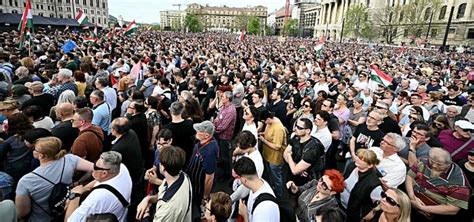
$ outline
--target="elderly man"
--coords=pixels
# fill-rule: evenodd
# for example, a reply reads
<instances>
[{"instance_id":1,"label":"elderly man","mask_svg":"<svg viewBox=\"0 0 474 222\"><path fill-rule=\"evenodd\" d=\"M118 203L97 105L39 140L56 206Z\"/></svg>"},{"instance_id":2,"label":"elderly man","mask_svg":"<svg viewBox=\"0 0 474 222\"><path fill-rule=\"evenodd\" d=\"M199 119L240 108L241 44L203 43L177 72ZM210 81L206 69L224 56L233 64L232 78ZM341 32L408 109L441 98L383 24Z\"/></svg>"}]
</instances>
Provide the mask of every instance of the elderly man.
<instances>
[{"instance_id":1,"label":"elderly man","mask_svg":"<svg viewBox=\"0 0 474 222\"><path fill-rule=\"evenodd\" d=\"M32 96L32 98L26 101L22 104L22 109L32 105L37 105L41 107L44 115L49 115L50 108L54 106L55 98L51 94L43 93L44 86L42 82L38 81L34 81L36 82L29 82L25 84L29 91Z\"/></svg>"},{"instance_id":2,"label":"elderly man","mask_svg":"<svg viewBox=\"0 0 474 222\"><path fill-rule=\"evenodd\" d=\"M454 130L448 129L441 131L438 137L439 142L441 143L444 149L448 151L451 155L454 162L458 162L458 161L467 159L469 150L474 149L474 138L472 134L474 131L474 125L470 122L466 120L459 120L454 123L455 127Z\"/></svg>"},{"instance_id":3,"label":"elderly man","mask_svg":"<svg viewBox=\"0 0 474 222\"><path fill-rule=\"evenodd\" d=\"M467 119L471 122L474 122L474 94L471 94L471 95L468 100L468 104L464 105L461 110L459 116L460 116Z\"/></svg>"},{"instance_id":4,"label":"elderly man","mask_svg":"<svg viewBox=\"0 0 474 222\"><path fill-rule=\"evenodd\" d=\"M106 135L110 134L110 130L109 128L111 121L111 109L109 105L104 101L104 92L99 90L96 90L91 93L89 100L93 106L92 110L94 114L92 122L93 124L98 126L103 130Z\"/></svg>"},{"instance_id":5,"label":"elderly man","mask_svg":"<svg viewBox=\"0 0 474 222\"><path fill-rule=\"evenodd\" d=\"M200 219L203 212L201 212L203 201L204 200L208 201L210 197L210 193L213 186L214 176L217 166L217 161L219 149L217 142L213 137L215 130L213 123L209 121L206 121L192 125L196 131L196 138L199 142L194 147L193 153L189 162L186 172L189 176L193 185L192 194L192 215L193 221Z\"/></svg>"},{"instance_id":6,"label":"elderly man","mask_svg":"<svg viewBox=\"0 0 474 222\"><path fill-rule=\"evenodd\" d=\"M58 99L62 92L66 91L67 90L72 90L76 96L78 92L76 84L74 82L73 83L71 79L73 75L72 71L68 69L60 69L58 75L58 81L60 85L60 86L58 90L55 95L55 98Z\"/></svg>"},{"instance_id":7,"label":"elderly man","mask_svg":"<svg viewBox=\"0 0 474 222\"><path fill-rule=\"evenodd\" d=\"M101 154L99 159L94 165L94 169L92 174L95 180L85 187L80 185L72 189L72 193L69 198L70 199L65 218L68 222L85 221L88 216L94 214L112 213L120 221L126 221L127 213L127 207L131 197L132 183L129 172L125 165L121 163L122 161L122 157L120 153L114 151L110 151ZM81 202L80 201L81 194L91 189L91 193Z\"/></svg>"},{"instance_id":8,"label":"elderly man","mask_svg":"<svg viewBox=\"0 0 474 222\"><path fill-rule=\"evenodd\" d=\"M399 152L400 157L401 157L403 162L410 167L417 163L419 159L428 157L428 153L431 147L427 143L430 139L432 135L431 129L425 124L417 124L412 131L412 136L409 138L405 138L406 146L410 149L404 149Z\"/></svg>"},{"instance_id":9,"label":"elderly man","mask_svg":"<svg viewBox=\"0 0 474 222\"><path fill-rule=\"evenodd\" d=\"M356 155L355 154L358 149L364 149L370 148L374 146L379 146L384 136L383 132L379 129L378 125L382 122L382 117L379 112L373 111L368 114L367 119L365 124L362 124L356 127L356 129L350 141L349 148L352 159L354 159Z\"/></svg>"},{"instance_id":10,"label":"elderly man","mask_svg":"<svg viewBox=\"0 0 474 222\"><path fill-rule=\"evenodd\" d=\"M392 188L396 188L405 181L406 175L406 168L403 162L400 158L397 153L401 150L405 149L406 145L404 139L400 135L393 133L389 133L384 136L380 144L380 148L378 147L372 147L368 149L375 151L380 162L377 166L377 168L382 175L382 183L387 186Z\"/></svg>"},{"instance_id":11,"label":"elderly man","mask_svg":"<svg viewBox=\"0 0 474 222\"><path fill-rule=\"evenodd\" d=\"M429 152L429 156L427 160L418 162L418 164L413 165L409 171L405 183L406 190L412 204L412 209L417 210L412 212L412 221L422 221L427 220L423 216L440 221L443 219L448 219L451 221L462 221L453 216L457 214L462 209L468 209L468 202L471 192L469 185L465 176L460 167L452 162L451 155L445 150L441 148L431 148Z\"/></svg>"},{"instance_id":12,"label":"elderly man","mask_svg":"<svg viewBox=\"0 0 474 222\"><path fill-rule=\"evenodd\" d=\"M95 85L97 89L103 91L104 93L104 99L107 103L109 106L111 110L114 110L116 108L117 104L117 93L113 88L109 87L108 79L106 78L97 78L95 81Z\"/></svg>"},{"instance_id":13,"label":"elderly man","mask_svg":"<svg viewBox=\"0 0 474 222\"><path fill-rule=\"evenodd\" d=\"M25 66L21 66L16 69L15 74L18 78L18 80L15 80L13 83L13 85L18 85L16 84L22 85L28 82L33 82L33 80L29 74L29 70Z\"/></svg>"}]
</instances>

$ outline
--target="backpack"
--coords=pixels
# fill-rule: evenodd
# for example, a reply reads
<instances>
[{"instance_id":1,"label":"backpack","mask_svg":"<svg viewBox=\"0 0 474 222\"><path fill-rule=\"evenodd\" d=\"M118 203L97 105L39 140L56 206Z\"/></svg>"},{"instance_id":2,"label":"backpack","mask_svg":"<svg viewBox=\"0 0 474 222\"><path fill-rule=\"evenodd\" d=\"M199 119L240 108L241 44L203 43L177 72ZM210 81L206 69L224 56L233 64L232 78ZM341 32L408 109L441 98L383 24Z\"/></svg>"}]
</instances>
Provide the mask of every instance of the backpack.
<instances>
[{"instance_id":1,"label":"backpack","mask_svg":"<svg viewBox=\"0 0 474 222\"><path fill-rule=\"evenodd\" d=\"M37 203L32 199L32 202L36 204L41 209L53 218L53 221L63 221L64 219L65 208L65 204L68 199L70 193L70 189L69 185L62 183L62 179L65 166L65 158L63 158L63 167L61 173L60 180L56 183L54 183L48 179L40 175L35 172L31 172L34 174L50 183L54 185L49 197L48 202L49 212L44 209Z\"/></svg>"},{"instance_id":2,"label":"backpack","mask_svg":"<svg viewBox=\"0 0 474 222\"><path fill-rule=\"evenodd\" d=\"M178 97L175 91L165 90L167 91L165 91L161 94L169 93L170 95L170 99L172 103L178 100Z\"/></svg>"},{"instance_id":3,"label":"backpack","mask_svg":"<svg viewBox=\"0 0 474 222\"><path fill-rule=\"evenodd\" d=\"M294 211L288 203L287 200L278 199L272 195L268 193L263 193L259 195L258 195L253 204L251 214L253 215L254 211L259 204L264 201L271 201L277 204L279 209L280 219L280 221L284 221L291 222L295 221L294 212Z\"/></svg>"}]
</instances>

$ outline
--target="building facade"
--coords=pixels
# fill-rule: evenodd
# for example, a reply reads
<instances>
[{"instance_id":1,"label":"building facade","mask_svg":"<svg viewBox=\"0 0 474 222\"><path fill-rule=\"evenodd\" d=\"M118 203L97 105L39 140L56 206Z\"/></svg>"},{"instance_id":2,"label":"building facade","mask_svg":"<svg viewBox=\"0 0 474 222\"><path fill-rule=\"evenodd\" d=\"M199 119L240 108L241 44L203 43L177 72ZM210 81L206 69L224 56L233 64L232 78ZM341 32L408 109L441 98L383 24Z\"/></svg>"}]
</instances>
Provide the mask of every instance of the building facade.
<instances>
[{"instance_id":1,"label":"building facade","mask_svg":"<svg viewBox=\"0 0 474 222\"><path fill-rule=\"evenodd\" d=\"M186 13L194 14L198 16L203 26L205 31L216 31L237 32L241 31L246 23L250 17L255 16L260 19L260 25L263 31L266 24L267 16L267 8L263 6L247 7L227 7L229 6L215 7L214 6L195 4L196 3L187 5Z\"/></svg>"},{"instance_id":2,"label":"building facade","mask_svg":"<svg viewBox=\"0 0 474 222\"><path fill-rule=\"evenodd\" d=\"M298 19L299 23L298 22L299 30L298 35L304 37L306 37L313 36L314 28L316 24L315 22L316 20L316 15L319 14L319 7L318 9L319 4L314 0L295 0L295 9L294 7L292 18Z\"/></svg>"},{"instance_id":3,"label":"building facade","mask_svg":"<svg viewBox=\"0 0 474 222\"><path fill-rule=\"evenodd\" d=\"M179 31L183 30L186 13L185 11L173 10L168 10L166 11L160 11L160 25L162 29L166 30L170 30Z\"/></svg>"},{"instance_id":4,"label":"building facade","mask_svg":"<svg viewBox=\"0 0 474 222\"><path fill-rule=\"evenodd\" d=\"M32 11L33 15L56 18L75 18L80 8L87 16L89 22L102 27L108 27L108 0L31 0ZM0 13L5 13L22 14L26 6L27 0L0 0Z\"/></svg>"},{"instance_id":5,"label":"building facade","mask_svg":"<svg viewBox=\"0 0 474 222\"><path fill-rule=\"evenodd\" d=\"M448 34L447 45L474 45L474 1L470 0L442 0L440 8L431 14L431 9L428 4L420 16L424 16L425 23L428 42L433 45L440 45L442 44L450 13L453 10L452 22ZM318 37L323 35L328 36L332 39L337 40L341 39L341 33L344 16L349 8L355 4L363 4L367 6L372 17L375 11L381 10L386 7L393 7L397 5L403 6L414 0L332 0L321 0L321 10L319 22L315 25L315 36ZM410 42L412 37L407 35L407 25L402 22L397 29L396 37L393 43ZM426 39L426 34L416 37ZM431 26L428 34L428 28L430 25L430 19L431 17Z\"/></svg>"}]
</instances>

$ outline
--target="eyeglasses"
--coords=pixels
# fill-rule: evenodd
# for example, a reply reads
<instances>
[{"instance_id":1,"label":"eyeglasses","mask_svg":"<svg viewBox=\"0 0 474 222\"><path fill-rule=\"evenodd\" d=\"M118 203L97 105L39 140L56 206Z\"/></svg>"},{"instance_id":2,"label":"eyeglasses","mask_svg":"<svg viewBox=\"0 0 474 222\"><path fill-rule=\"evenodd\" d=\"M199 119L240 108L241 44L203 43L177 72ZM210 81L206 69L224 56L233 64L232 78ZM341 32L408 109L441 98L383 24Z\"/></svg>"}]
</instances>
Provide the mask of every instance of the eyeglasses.
<instances>
[{"instance_id":1,"label":"eyeglasses","mask_svg":"<svg viewBox=\"0 0 474 222\"><path fill-rule=\"evenodd\" d=\"M300 127L302 126L295 125L295 128L299 130L303 130L307 128L304 127Z\"/></svg>"},{"instance_id":2,"label":"eyeglasses","mask_svg":"<svg viewBox=\"0 0 474 222\"><path fill-rule=\"evenodd\" d=\"M415 116L410 115L409 118L412 119L416 120L418 118Z\"/></svg>"},{"instance_id":3,"label":"eyeglasses","mask_svg":"<svg viewBox=\"0 0 474 222\"><path fill-rule=\"evenodd\" d=\"M105 170L106 171L110 170L110 168L104 168L97 166L97 162L95 162L93 168L95 171L101 170Z\"/></svg>"},{"instance_id":4,"label":"eyeglasses","mask_svg":"<svg viewBox=\"0 0 474 222\"><path fill-rule=\"evenodd\" d=\"M386 200L390 205L400 207L400 206L394 199L390 197L383 191L382 191L380 195L381 195L382 198L386 199Z\"/></svg>"},{"instance_id":5,"label":"eyeglasses","mask_svg":"<svg viewBox=\"0 0 474 222\"><path fill-rule=\"evenodd\" d=\"M474 130L470 129L464 129L459 127L462 131L472 133Z\"/></svg>"},{"instance_id":6,"label":"eyeglasses","mask_svg":"<svg viewBox=\"0 0 474 222\"><path fill-rule=\"evenodd\" d=\"M134 107L130 106L127 107L130 109L136 109Z\"/></svg>"},{"instance_id":7,"label":"eyeglasses","mask_svg":"<svg viewBox=\"0 0 474 222\"><path fill-rule=\"evenodd\" d=\"M328 191L332 191L331 190L329 187L326 182L325 183L322 177L317 181L320 183L321 183L322 188Z\"/></svg>"},{"instance_id":8,"label":"eyeglasses","mask_svg":"<svg viewBox=\"0 0 474 222\"><path fill-rule=\"evenodd\" d=\"M368 117L376 121L380 121L378 119L372 116L368 115Z\"/></svg>"},{"instance_id":9,"label":"eyeglasses","mask_svg":"<svg viewBox=\"0 0 474 222\"><path fill-rule=\"evenodd\" d=\"M40 153L41 153L35 146L33 150L34 151Z\"/></svg>"},{"instance_id":10,"label":"eyeglasses","mask_svg":"<svg viewBox=\"0 0 474 222\"><path fill-rule=\"evenodd\" d=\"M396 147L396 146L388 142L384 139L380 142L382 142L390 146L395 147Z\"/></svg>"}]
</instances>

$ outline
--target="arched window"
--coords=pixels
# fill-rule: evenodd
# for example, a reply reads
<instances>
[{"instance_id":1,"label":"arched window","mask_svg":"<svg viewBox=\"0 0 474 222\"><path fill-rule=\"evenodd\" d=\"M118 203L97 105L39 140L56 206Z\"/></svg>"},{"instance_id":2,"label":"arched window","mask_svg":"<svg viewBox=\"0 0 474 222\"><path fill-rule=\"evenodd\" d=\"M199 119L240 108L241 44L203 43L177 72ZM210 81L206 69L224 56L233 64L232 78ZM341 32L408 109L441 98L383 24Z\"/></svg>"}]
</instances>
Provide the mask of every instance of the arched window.
<instances>
[{"instance_id":1,"label":"arched window","mask_svg":"<svg viewBox=\"0 0 474 222\"><path fill-rule=\"evenodd\" d=\"M439 17L438 19L441 20L445 18L447 7L446 5L445 5L441 7Z\"/></svg>"},{"instance_id":2,"label":"arched window","mask_svg":"<svg viewBox=\"0 0 474 222\"><path fill-rule=\"evenodd\" d=\"M457 17L458 19L464 17L465 12L467 3L464 3L460 5L458 9Z\"/></svg>"},{"instance_id":3,"label":"arched window","mask_svg":"<svg viewBox=\"0 0 474 222\"><path fill-rule=\"evenodd\" d=\"M428 7L425 11L424 20L428 20L430 18L431 12L431 7Z\"/></svg>"},{"instance_id":4,"label":"arched window","mask_svg":"<svg viewBox=\"0 0 474 222\"><path fill-rule=\"evenodd\" d=\"M366 0L366 6L369 7L370 5L370 0Z\"/></svg>"}]
</instances>

